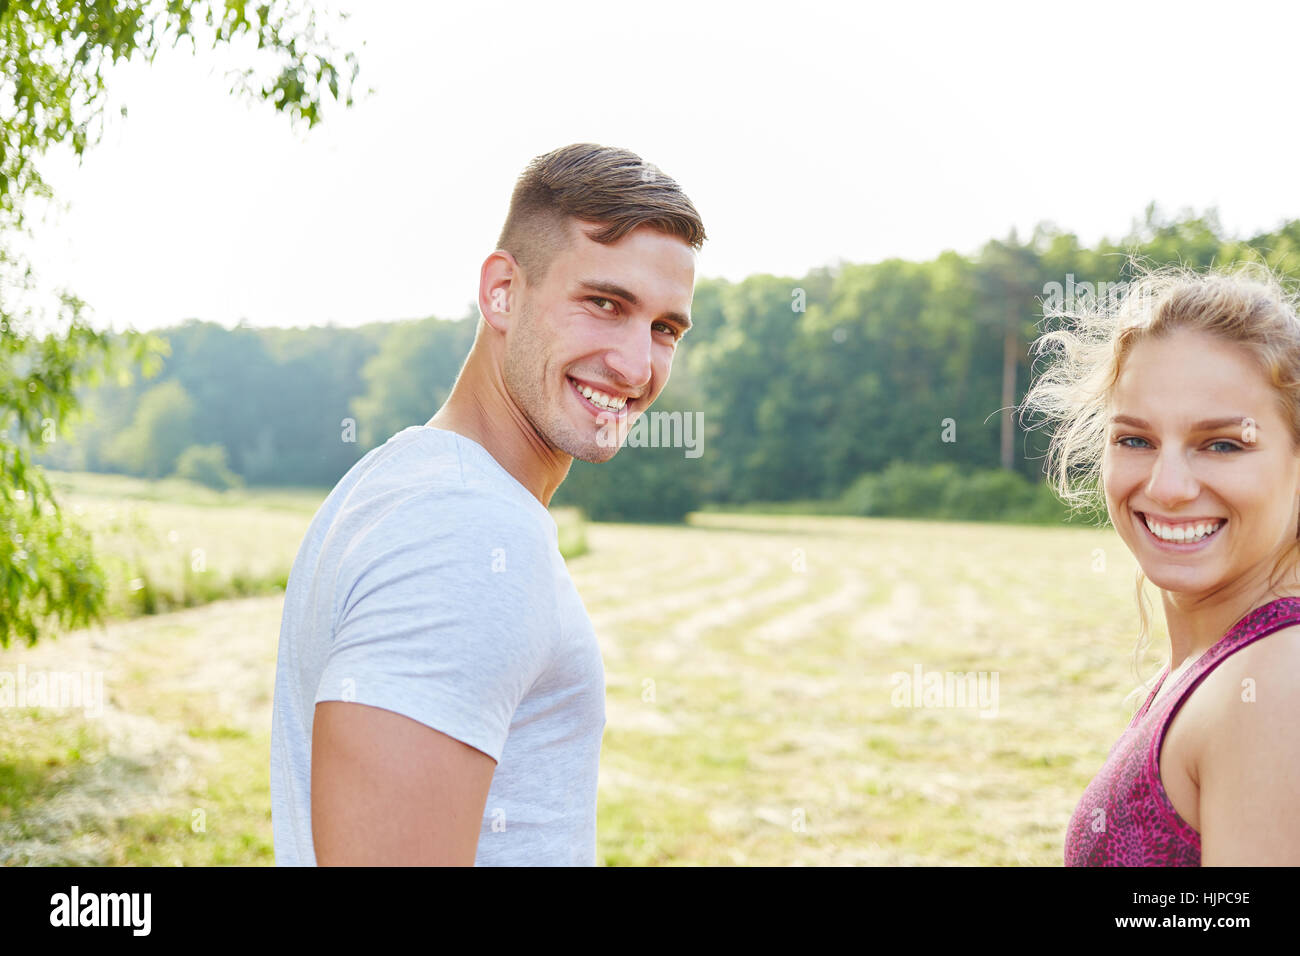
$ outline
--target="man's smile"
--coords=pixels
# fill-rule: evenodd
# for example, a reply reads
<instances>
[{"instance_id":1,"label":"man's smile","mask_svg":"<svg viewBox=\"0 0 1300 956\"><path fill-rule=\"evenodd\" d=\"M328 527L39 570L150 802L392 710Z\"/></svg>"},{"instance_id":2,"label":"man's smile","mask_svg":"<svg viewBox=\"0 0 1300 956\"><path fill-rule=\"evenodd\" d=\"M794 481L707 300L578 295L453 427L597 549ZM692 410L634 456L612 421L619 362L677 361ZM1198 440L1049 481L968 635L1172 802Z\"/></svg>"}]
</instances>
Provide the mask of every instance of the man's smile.
<instances>
[{"instance_id":1,"label":"man's smile","mask_svg":"<svg viewBox=\"0 0 1300 956\"><path fill-rule=\"evenodd\" d=\"M587 409L597 416L615 416L621 418L626 417L630 396L610 389L606 390L599 387L576 379L571 376L566 376L572 390Z\"/></svg>"}]
</instances>

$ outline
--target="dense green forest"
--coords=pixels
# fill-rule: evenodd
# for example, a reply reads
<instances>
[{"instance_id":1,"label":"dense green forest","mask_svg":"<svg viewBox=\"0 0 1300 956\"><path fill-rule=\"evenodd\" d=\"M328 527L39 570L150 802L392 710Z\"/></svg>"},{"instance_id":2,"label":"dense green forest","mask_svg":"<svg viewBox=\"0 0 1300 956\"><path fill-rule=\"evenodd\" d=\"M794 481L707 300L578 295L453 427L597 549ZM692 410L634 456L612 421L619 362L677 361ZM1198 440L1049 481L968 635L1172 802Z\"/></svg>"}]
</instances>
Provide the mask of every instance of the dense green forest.
<instances>
[{"instance_id":1,"label":"dense green forest","mask_svg":"<svg viewBox=\"0 0 1300 956\"><path fill-rule=\"evenodd\" d=\"M1300 266L1300 220L1246 240L1228 237L1213 213L1165 218L1153 207L1123 237L1086 248L1072 234L1042 225L1029 238L991 241L974 256L949 251L928 262L893 260L818 269L798 278L755 274L741 282L699 280L693 305L694 327L679 348L671 380L652 412L678 412L701 430L685 432L689 447L626 447L605 466L576 462L554 503L580 505L595 519L672 519L698 507L778 503L863 513L916 513L947 517L1006 517L1055 514L1040 482L1044 436L1021 426L1008 411L1023 398L1031 373L1029 347L1043 321L1043 301L1054 289L1080 290L1123 281L1128 255L1198 266L1262 259L1286 273ZM474 335L474 319L382 322L357 328L253 329L192 320L160 332L172 349L157 377L95 387L82 395L86 415L71 439L48 445L40 461L51 467L159 477L178 473L213 484L331 486L365 453L405 426L424 423L445 399Z\"/></svg>"}]
</instances>

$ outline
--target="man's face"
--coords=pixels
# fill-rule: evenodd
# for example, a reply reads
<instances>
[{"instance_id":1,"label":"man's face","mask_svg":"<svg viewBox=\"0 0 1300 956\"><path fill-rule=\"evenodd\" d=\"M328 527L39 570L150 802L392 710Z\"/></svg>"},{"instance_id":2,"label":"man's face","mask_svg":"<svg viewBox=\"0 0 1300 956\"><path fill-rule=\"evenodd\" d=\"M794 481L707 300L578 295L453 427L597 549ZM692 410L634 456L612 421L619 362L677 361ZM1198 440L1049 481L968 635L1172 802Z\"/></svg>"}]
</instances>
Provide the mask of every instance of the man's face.
<instances>
[{"instance_id":1,"label":"man's face","mask_svg":"<svg viewBox=\"0 0 1300 956\"><path fill-rule=\"evenodd\" d=\"M571 241L552 261L539 286L525 281L521 313L507 330L504 369L505 384L514 402L549 446L581 460L600 462L612 459L632 423L653 403L667 382L679 340L689 327L695 265L693 248L685 242L647 226L639 226L614 243L602 245L587 238L586 232L595 226L570 220Z\"/></svg>"}]
</instances>

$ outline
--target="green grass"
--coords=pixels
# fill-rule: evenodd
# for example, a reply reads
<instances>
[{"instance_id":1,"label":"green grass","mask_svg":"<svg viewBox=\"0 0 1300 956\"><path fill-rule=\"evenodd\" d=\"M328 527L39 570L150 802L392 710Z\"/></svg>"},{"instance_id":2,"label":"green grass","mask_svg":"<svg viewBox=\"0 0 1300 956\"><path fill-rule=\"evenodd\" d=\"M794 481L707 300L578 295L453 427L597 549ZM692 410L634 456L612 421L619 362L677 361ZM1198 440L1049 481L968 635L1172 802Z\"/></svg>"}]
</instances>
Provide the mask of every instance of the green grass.
<instances>
[{"instance_id":1,"label":"green grass","mask_svg":"<svg viewBox=\"0 0 1300 956\"><path fill-rule=\"evenodd\" d=\"M0 649L0 670L16 675L17 669L102 670L110 703L104 718L47 709L0 709L0 863L12 865L208 865L273 863L268 772L270 713L282 592L303 535L327 491L318 489L214 491L182 481L149 482L121 476L51 473L60 504L88 531L109 577L108 629L46 636L36 647ZM560 545L567 557L584 554L587 547L583 517L576 509L555 509ZM226 598L256 598L229 604Z\"/></svg>"},{"instance_id":2,"label":"green grass","mask_svg":"<svg viewBox=\"0 0 1300 956\"><path fill-rule=\"evenodd\" d=\"M330 490L323 488L245 488L217 491L196 483L174 478L153 481L124 475L78 472L48 471L47 475L56 491L76 496L114 501L151 501L171 504L228 509L249 506L262 510L280 510L313 515Z\"/></svg>"},{"instance_id":3,"label":"green grass","mask_svg":"<svg viewBox=\"0 0 1300 956\"><path fill-rule=\"evenodd\" d=\"M299 546L315 513L328 494L328 489L239 489L220 492L177 479L152 482L126 476L54 472L49 475L61 505L92 537L98 558L108 575L109 589L106 612L111 619L164 613L227 598L259 596L284 591ZM561 553L570 558L586 552L585 525L578 509L560 508L554 511Z\"/></svg>"},{"instance_id":4,"label":"green grass","mask_svg":"<svg viewBox=\"0 0 1300 956\"><path fill-rule=\"evenodd\" d=\"M556 512L571 571L595 625L605 662L608 716L598 789L598 860L606 865L788 864L1060 864L1065 826L1077 800L1130 714L1122 698L1134 683L1128 661L1135 629L1132 560L1110 530L786 515L699 514L683 527L583 523L576 513ZM102 718L44 710L0 709L0 863L211 865L272 863L268 760L271 702L282 597L273 593L137 618L0 653L0 668L102 669L110 703ZM220 582L205 599L252 590L291 560L313 511L278 492L266 501L251 491L223 506L204 489L193 499L166 499L156 488L114 499L94 492L126 493L130 485L89 482L68 493L160 593L188 586L175 558L201 545ZM988 671L999 676L998 716L984 719L974 708L894 707L893 679L919 666L925 671Z\"/></svg>"},{"instance_id":5,"label":"green grass","mask_svg":"<svg viewBox=\"0 0 1300 956\"><path fill-rule=\"evenodd\" d=\"M602 640L607 672L609 721L602 758L600 841L605 862L647 861L666 848L675 863L1061 865L1064 830L1076 802L1129 716L1121 701L1134 682L1127 663L1136 624L1131 595L1133 564L1115 535L1104 530L785 515L696 514L686 529L591 525L592 559L570 563ZM983 719L975 708L896 708L891 702L891 676L922 670L998 673L998 716ZM681 820L691 831L670 840L655 826L652 852L637 841L631 823L641 818ZM640 588L627 588L623 568L643 567ZM1092 571L1097 547L1107 556L1106 571ZM654 703L644 701L645 680L654 681Z\"/></svg>"}]
</instances>

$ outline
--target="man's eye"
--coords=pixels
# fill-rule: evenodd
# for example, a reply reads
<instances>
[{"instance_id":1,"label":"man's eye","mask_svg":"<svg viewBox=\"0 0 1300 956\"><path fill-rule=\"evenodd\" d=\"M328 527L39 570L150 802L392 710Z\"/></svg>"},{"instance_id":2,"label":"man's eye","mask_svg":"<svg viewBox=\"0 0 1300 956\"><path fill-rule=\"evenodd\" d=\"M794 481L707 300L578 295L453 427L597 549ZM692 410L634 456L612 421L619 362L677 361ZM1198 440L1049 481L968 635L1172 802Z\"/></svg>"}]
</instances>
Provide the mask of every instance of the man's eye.
<instances>
[{"instance_id":1,"label":"man's eye","mask_svg":"<svg viewBox=\"0 0 1300 956\"><path fill-rule=\"evenodd\" d=\"M598 307L605 311L612 311L616 308L616 304L608 298L598 297L590 297L589 301L596 303ZM604 309L605 304L611 307L610 309Z\"/></svg>"},{"instance_id":2,"label":"man's eye","mask_svg":"<svg viewBox=\"0 0 1300 956\"><path fill-rule=\"evenodd\" d=\"M677 328L677 327L665 322L660 322L655 324L656 328L665 330L675 338L673 339L679 339L681 336Z\"/></svg>"}]
</instances>

